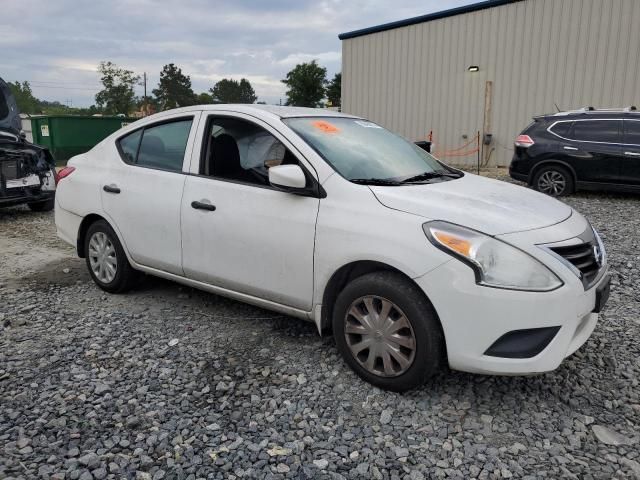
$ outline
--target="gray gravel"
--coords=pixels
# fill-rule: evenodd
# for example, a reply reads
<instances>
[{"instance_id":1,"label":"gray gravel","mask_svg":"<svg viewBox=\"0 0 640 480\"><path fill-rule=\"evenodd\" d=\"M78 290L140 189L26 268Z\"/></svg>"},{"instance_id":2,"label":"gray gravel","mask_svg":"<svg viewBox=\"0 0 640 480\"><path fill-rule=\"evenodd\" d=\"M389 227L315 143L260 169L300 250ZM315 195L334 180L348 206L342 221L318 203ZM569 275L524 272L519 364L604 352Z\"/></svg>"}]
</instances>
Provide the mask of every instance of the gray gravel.
<instances>
[{"instance_id":1,"label":"gray gravel","mask_svg":"<svg viewBox=\"0 0 640 480\"><path fill-rule=\"evenodd\" d=\"M581 193L565 200L587 216L602 233L611 259L613 286L610 302L591 340L554 373L524 378L477 376L446 371L421 389L402 395L383 392L359 380L340 359L330 338L319 338L310 324L149 277L131 294L116 296L104 294L91 283L82 261L73 257L73 251L54 237L53 214L35 214L23 208L0 210L0 478L104 479L108 478L165 479L228 478L371 478L375 479L478 478L640 478L640 346L640 284L639 257L640 197Z\"/></svg>"}]
</instances>

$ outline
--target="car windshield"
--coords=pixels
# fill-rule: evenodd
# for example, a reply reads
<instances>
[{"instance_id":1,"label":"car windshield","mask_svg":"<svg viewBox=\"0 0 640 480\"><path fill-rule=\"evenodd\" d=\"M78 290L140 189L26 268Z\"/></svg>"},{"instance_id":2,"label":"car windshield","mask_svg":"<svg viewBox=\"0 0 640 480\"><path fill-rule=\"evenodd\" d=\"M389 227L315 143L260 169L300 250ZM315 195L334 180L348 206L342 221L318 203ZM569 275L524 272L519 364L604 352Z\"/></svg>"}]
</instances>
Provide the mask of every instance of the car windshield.
<instances>
[{"instance_id":1,"label":"car windshield","mask_svg":"<svg viewBox=\"0 0 640 480\"><path fill-rule=\"evenodd\" d=\"M297 117L282 120L314 149L337 171L348 180L375 183L389 183L410 181L417 177L424 181L440 174L451 175L450 171L446 169L430 154L412 143L372 122L359 119L340 117Z\"/></svg>"}]
</instances>

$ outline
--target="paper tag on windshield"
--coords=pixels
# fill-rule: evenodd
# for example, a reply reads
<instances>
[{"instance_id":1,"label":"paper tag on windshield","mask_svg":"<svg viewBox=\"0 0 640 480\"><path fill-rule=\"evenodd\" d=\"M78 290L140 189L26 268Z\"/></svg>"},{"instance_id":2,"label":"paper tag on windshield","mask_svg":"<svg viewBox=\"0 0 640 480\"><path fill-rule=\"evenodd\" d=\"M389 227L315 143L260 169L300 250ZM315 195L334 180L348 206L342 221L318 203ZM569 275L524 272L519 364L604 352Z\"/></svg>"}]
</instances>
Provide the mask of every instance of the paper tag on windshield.
<instances>
[{"instance_id":1,"label":"paper tag on windshield","mask_svg":"<svg viewBox=\"0 0 640 480\"><path fill-rule=\"evenodd\" d=\"M379 128L377 129L383 128L378 125L374 123L366 121L356 120L355 123L363 127L368 128Z\"/></svg>"}]
</instances>

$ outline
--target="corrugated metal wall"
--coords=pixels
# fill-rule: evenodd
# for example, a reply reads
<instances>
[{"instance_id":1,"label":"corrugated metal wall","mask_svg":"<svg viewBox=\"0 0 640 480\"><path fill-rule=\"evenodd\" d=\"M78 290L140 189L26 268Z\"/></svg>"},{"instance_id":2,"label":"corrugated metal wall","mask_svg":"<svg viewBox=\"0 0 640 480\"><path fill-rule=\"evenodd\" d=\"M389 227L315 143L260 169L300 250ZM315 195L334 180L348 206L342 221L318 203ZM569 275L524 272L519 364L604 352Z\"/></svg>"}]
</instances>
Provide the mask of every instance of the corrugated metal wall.
<instances>
[{"instance_id":1,"label":"corrugated metal wall","mask_svg":"<svg viewBox=\"0 0 640 480\"><path fill-rule=\"evenodd\" d=\"M455 149L473 137L483 126L486 81L493 81L492 121L493 141L490 164L508 165L512 155L514 137L530 122L533 115L556 111L554 103L564 110L589 105L597 107L640 105L640 0L526 0L520 2L344 40L342 44L342 109L346 112L364 116L412 140L425 139L432 129L438 151ZM476 157L442 157L451 164L475 163ZM466 70L472 65L479 65L480 71L474 74Z\"/></svg>"}]
</instances>

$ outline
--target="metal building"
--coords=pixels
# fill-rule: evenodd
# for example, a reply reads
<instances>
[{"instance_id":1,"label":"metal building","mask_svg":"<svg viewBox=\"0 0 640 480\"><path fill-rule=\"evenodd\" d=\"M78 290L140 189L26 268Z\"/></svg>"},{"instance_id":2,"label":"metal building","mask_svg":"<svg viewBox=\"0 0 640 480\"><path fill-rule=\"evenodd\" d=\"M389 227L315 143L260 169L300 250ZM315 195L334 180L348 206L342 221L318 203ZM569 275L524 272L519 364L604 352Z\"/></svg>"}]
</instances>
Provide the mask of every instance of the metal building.
<instances>
[{"instance_id":1,"label":"metal building","mask_svg":"<svg viewBox=\"0 0 640 480\"><path fill-rule=\"evenodd\" d=\"M588 106L601 107L620 107L640 104L640 0L491 0L459 8L341 34L342 46L342 111L366 117L412 140L426 140L430 132L442 158L452 164L468 164L476 162L474 138L478 130L482 139L491 133L491 144L482 147L482 162L494 165L508 165L513 151L513 141L534 115Z\"/></svg>"}]
</instances>

